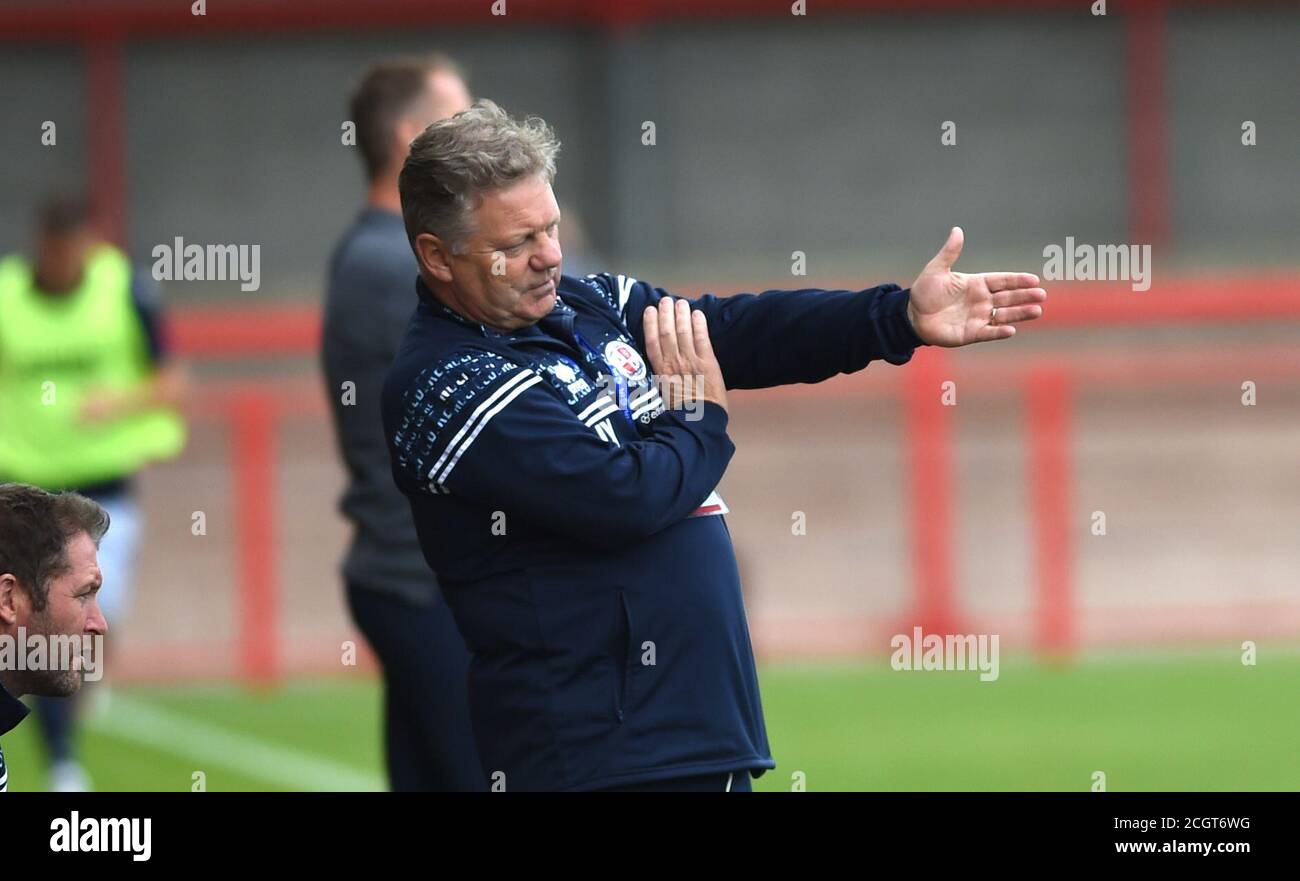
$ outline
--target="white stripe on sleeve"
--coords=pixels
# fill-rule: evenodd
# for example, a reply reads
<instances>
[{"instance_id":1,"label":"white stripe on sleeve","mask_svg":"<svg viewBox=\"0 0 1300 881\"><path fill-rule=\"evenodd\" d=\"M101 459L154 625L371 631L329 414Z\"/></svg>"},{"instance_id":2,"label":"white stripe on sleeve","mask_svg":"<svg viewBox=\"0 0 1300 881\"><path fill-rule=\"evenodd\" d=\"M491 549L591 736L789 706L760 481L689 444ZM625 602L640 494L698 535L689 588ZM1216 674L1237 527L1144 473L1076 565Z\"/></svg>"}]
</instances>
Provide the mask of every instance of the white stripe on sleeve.
<instances>
[{"instance_id":1,"label":"white stripe on sleeve","mask_svg":"<svg viewBox=\"0 0 1300 881\"><path fill-rule=\"evenodd\" d=\"M622 275L617 276L618 286L618 312L620 316L624 315L628 301L632 288L636 283L636 279Z\"/></svg>"},{"instance_id":2,"label":"white stripe on sleeve","mask_svg":"<svg viewBox=\"0 0 1300 881\"><path fill-rule=\"evenodd\" d=\"M437 482L444 485L448 477L458 462L493 416L502 410L515 398L532 386L541 382L542 378L527 370L530 378L525 381L513 383L513 388L505 397L490 410L485 413L469 436L461 445L454 456L439 476ZM486 406L496 398L500 396L500 388L496 394L482 405ZM479 411L475 412L476 417Z\"/></svg>"},{"instance_id":3,"label":"white stripe on sleeve","mask_svg":"<svg viewBox=\"0 0 1300 881\"><path fill-rule=\"evenodd\" d=\"M483 413L491 407L495 401L528 378L539 379L530 369L520 368L518 372L500 386L474 411L458 433L454 436L428 474L428 479L433 480L436 473L440 471L449 458L454 455L463 437L472 431L476 435L475 426L479 421ZM436 481L441 484L443 477L439 477Z\"/></svg>"}]
</instances>

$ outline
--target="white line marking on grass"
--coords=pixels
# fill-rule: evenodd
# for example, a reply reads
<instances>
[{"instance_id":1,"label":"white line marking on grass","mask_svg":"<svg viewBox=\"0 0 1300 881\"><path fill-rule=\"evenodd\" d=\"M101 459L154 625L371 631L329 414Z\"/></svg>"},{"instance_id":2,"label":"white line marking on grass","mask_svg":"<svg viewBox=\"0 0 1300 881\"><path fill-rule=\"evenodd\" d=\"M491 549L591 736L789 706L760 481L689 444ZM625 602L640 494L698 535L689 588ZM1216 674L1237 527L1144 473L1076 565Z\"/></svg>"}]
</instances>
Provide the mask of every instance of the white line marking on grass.
<instances>
[{"instance_id":1,"label":"white line marking on grass","mask_svg":"<svg viewBox=\"0 0 1300 881\"><path fill-rule=\"evenodd\" d=\"M387 787L380 778L337 762L309 755L253 737L179 715L114 692L107 714L87 721L96 730L194 762L198 771L214 764L289 789L307 791L384 791ZM190 779L177 780L177 789L188 789Z\"/></svg>"}]
</instances>

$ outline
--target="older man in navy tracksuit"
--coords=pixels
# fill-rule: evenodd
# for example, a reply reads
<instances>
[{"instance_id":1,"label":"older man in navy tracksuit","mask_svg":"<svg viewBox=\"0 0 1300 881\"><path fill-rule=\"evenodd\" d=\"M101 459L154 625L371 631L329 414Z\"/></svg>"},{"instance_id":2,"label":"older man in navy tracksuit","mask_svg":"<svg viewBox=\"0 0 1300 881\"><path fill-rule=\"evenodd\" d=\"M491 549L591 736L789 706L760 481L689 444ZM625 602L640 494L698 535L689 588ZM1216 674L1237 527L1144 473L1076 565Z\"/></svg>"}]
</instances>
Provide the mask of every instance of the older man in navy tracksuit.
<instances>
[{"instance_id":1,"label":"older man in navy tracksuit","mask_svg":"<svg viewBox=\"0 0 1300 881\"><path fill-rule=\"evenodd\" d=\"M904 365L919 344L952 346L1011 336L1014 323L1038 317L1045 293L1028 273L967 275L950 270L962 245L959 229L908 291L891 284L860 291L780 291L683 302L644 282L617 275L560 276L559 215L551 189L557 143L542 120L514 121L489 101L430 127L414 141L400 179L404 221L420 266L416 312L384 386L383 415L396 481L410 501L418 536L473 656L469 676L471 716L481 757L494 788L513 790L747 790L750 778L772 767L737 568L717 486L735 448L727 434L726 390L818 381L880 361Z\"/></svg>"}]
</instances>

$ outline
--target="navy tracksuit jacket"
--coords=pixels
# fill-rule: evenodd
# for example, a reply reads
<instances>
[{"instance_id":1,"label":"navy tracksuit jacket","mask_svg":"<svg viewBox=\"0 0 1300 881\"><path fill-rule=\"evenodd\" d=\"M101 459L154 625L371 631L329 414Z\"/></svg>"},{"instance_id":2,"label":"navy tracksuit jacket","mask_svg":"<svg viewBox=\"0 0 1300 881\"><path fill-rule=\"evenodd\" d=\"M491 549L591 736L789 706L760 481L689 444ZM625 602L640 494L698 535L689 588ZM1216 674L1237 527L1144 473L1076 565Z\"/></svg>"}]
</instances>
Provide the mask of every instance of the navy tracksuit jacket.
<instances>
[{"instance_id":1,"label":"navy tracksuit jacket","mask_svg":"<svg viewBox=\"0 0 1300 881\"><path fill-rule=\"evenodd\" d=\"M694 413L667 409L649 380L640 314L668 293L625 276L599 275L582 279L562 276L553 313L524 330L503 333L469 321L437 302L420 281L418 307L384 385L382 408L395 479L410 501L419 540L473 657L468 680L471 717L485 771L509 790L583 790L677 777L773 768L737 569L727 526L713 495L733 452L724 409L706 402ZM729 390L814 381L861 369L876 358L903 365L921 343L907 317L908 291L887 285L859 292L806 290L698 298L691 307L705 312L713 345Z\"/></svg>"}]
</instances>

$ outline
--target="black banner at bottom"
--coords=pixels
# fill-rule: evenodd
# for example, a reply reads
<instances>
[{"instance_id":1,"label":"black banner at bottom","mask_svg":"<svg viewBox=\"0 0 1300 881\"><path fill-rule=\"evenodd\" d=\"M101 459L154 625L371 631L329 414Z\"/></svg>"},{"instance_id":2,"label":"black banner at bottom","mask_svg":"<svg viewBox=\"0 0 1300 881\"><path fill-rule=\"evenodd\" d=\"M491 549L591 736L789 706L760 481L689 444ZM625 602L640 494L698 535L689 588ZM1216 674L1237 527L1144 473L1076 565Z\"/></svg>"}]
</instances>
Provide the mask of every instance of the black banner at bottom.
<instances>
[{"instance_id":1,"label":"black banner at bottom","mask_svg":"<svg viewBox=\"0 0 1300 881\"><path fill-rule=\"evenodd\" d=\"M764 850L804 847L817 857L868 860L877 852L955 863L993 857L1004 863L1049 853L1057 860L1075 858L1154 856L1208 858L1219 864L1245 856L1292 854L1300 793L804 793L786 797L722 798L726 793L607 799L520 794L516 797L370 794L98 794L8 794L0 798L6 863L118 867L154 865L218 870L281 862L303 870L338 870L345 866L413 859L450 868L463 860L490 857L497 865L560 849L576 857L610 848L636 861L643 850L659 857L734 841L759 858Z\"/></svg>"}]
</instances>

